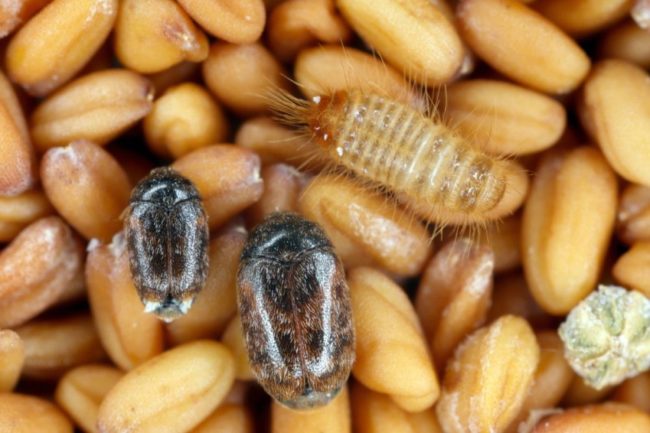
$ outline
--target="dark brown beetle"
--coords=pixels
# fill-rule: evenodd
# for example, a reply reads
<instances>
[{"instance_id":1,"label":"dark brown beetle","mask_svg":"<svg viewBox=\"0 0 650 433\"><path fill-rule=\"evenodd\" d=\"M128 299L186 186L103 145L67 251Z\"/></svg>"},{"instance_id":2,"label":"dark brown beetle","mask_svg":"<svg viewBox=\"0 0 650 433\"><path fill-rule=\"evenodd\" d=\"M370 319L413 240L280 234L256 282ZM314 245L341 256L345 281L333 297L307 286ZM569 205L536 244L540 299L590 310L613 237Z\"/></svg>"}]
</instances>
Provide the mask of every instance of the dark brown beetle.
<instances>
[{"instance_id":1,"label":"dark brown beetle","mask_svg":"<svg viewBox=\"0 0 650 433\"><path fill-rule=\"evenodd\" d=\"M205 284L208 266L208 231L207 218L197 190L191 182L170 168L156 168L148 176L137 184L132 193L125 221L125 230L131 271L135 285L146 312L151 312L168 322L186 313L190 308L195 297Z\"/></svg>"},{"instance_id":2,"label":"dark brown beetle","mask_svg":"<svg viewBox=\"0 0 650 433\"><path fill-rule=\"evenodd\" d=\"M293 409L304 409L324 405L339 392L349 376L354 359L354 332L349 292L341 262L335 254L332 245L320 227L296 214L288 213L275 213L268 217L252 231L242 253L238 277L238 303L251 367L258 381L269 394L281 403Z\"/></svg>"}]
</instances>

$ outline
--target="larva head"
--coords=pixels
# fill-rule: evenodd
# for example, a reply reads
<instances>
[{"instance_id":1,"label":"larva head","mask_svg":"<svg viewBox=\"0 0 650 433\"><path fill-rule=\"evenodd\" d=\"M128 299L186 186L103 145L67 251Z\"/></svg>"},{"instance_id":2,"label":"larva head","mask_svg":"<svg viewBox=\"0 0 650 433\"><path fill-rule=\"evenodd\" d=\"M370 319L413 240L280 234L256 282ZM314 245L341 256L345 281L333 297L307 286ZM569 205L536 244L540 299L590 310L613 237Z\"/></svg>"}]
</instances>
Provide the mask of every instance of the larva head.
<instances>
[{"instance_id":1,"label":"larva head","mask_svg":"<svg viewBox=\"0 0 650 433\"><path fill-rule=\"evenodd\" d=\"M346 91L339 91L329 95L314 96L310 102L296 97L281 89L273 89L266 94L269 108L275 120L312 138L326 149L333 140L334 134L340 129L345 113L345 108L348 96Z\"/></svg>"},{"instance_id":2,"label":"larva head","mask_svg":"<svg viewBox=\"0 0 650 433\"><path fill-rule=\"evenodd\" d=\"M343 91L337 91L331 95L315 96L312 100L314 104L308 115L308 127L319 145L326 149L333 142L336 132L340 130L343 117L345 113L345 104L347 100L347 92Z\"/></svg>"}]
</instances>

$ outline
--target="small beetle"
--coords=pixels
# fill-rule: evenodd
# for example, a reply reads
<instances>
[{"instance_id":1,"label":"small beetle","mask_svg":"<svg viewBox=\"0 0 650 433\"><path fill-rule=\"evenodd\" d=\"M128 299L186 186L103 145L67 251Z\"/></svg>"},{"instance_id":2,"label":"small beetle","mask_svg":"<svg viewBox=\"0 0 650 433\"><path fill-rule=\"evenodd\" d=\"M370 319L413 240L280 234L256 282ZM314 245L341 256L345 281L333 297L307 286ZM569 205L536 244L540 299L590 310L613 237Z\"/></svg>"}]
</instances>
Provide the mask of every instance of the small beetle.
<instances>
[{"instance_id":1,"label":"small beetle","mask_svg":"<svg viewBox=\"0 0 650 433\"><path fill-rule=\"evenodd\" d=\"M195 297L205 283L208 265L208 231L207 218L197 190L191 182L173 170L165 167L155 169L144 179L137 184L132 193L125 222L125 231L131 271L135 285L146 312L152 312L168 323L186 313L190 309Z\"/></svg>"},{"instance_id":2,"label":"small beetle","mask_svg":"<svg viewBox=\"0 0 650 433\"><path fill-rule=\"evenodd\" d=\"M354 361L354 332L350 299L342 264L334 252L332 245L320 227L296 214L288 213L276 213L270 215L252 231L242 253L238 277L238 302L246 344L252 369L259 383L276 400L292 409L306 409L324 405L334 397L345 384Z\"/></svg>"}]
</instances>

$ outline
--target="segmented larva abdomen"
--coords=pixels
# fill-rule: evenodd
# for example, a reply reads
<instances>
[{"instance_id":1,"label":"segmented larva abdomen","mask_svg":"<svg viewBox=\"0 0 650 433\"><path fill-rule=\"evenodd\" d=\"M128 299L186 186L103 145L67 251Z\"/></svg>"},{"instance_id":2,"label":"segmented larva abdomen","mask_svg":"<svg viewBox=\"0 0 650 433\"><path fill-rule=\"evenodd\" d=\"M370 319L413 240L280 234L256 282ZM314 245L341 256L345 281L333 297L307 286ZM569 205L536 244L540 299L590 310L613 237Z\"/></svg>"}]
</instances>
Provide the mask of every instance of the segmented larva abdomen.
<instances>
[{"instance_id":1,"label":"segmented larva abdomen","mask_svg":"<svg viewBox=\"0 0 650 433\"><path fill-rule=\"evenodd\" d=\"M357 91L340 91L329 97L322 97L313 109L308 123L310 128L332 159L349 170L372 181L383 185L395 192L407 195L418 202L433 203L448 210L466 213L482 213L495 207L504 195L506 185L504 170L499 159L485 154L473 147L443 124L436 122L404 104L373 94L365 95Z\"/></svg>"}]
</instances>

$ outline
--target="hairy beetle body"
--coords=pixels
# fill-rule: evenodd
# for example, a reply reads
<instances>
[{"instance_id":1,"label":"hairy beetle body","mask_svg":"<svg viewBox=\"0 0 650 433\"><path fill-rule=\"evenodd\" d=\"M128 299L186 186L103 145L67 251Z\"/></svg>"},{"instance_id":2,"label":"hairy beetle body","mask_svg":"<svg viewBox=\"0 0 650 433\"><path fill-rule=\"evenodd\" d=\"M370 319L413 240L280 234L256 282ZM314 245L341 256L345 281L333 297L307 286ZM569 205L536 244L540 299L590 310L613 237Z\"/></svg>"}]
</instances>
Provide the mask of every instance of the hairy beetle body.
<instances>
[{"instance_id":1,"label":"hairy beetle body","mask_svg":"<svg viewBox=\"0 0 650 433\"><path fill-rule=\"evenodd\" d=\"M191 306L194 299L205 283L208 265L208 231L207 218L197 191L193 184L188 180L169 168L160 168L154 170L134 188L130 201L125 227L130 266L135 286L147 312L152 312L166 321L171 321L187 312Z\"/></svg>"},{"instance_id":2,"label":"hairy beetle body","mask_svg":"<svg viewBox=\"0 0 650 433\"><path fill-rule=\"evenodd\" d=\"M277 213L271 215L253 230L243 251L238 278L238 299L244 334L252 370L265 390L282 404L295 409L311 408L325 404L337 394L348 378L354 359L354 333L349 293L342 266L325 234L317 225L291 213Z\"/></svg>"}]
</instances>

